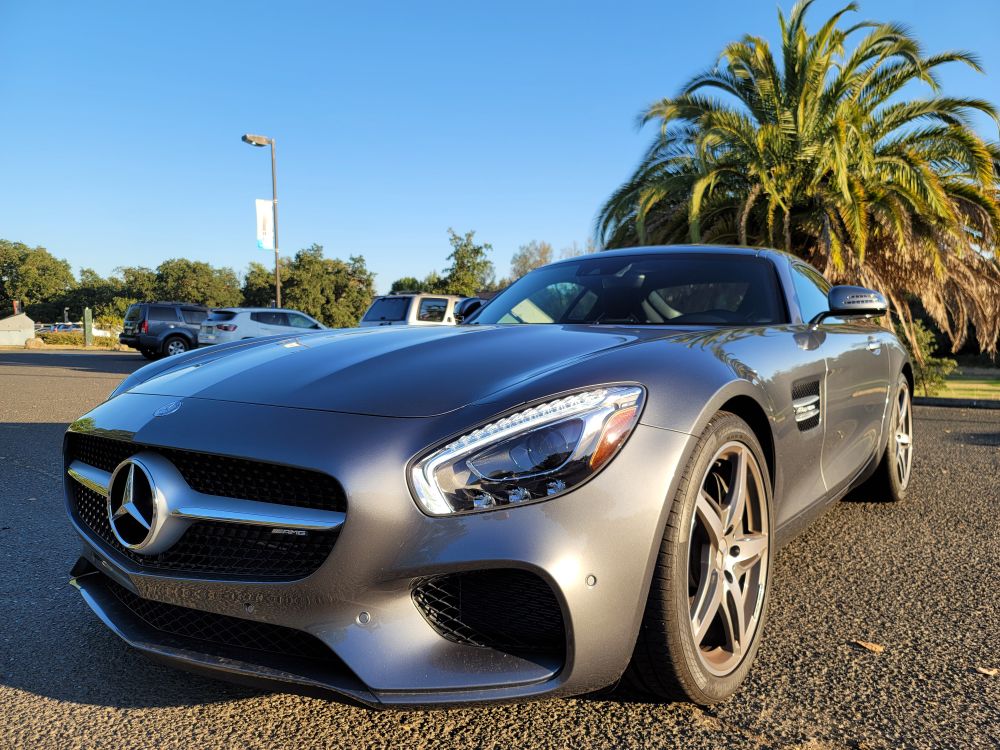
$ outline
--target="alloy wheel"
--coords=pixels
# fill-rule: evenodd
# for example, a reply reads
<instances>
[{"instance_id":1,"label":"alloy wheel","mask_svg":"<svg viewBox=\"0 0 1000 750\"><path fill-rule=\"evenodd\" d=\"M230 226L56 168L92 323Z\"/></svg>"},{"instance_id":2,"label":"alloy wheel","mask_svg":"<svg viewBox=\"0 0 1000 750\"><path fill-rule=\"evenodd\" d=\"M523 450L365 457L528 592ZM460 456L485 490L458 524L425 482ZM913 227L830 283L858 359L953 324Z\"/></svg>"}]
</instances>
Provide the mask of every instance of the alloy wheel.
<instances>
[{"instance_id":1,"label":"alloy wheel","mask_svg":"<svg viewBox=\"0 0 1000 750\"><path fill-rule=\"evenodd\" d=\"M894 468L900 489L903 490L907 487L911 472L912 458L912 415L910 394L908 384L902 383L897 394L895 434L894 440L895 450Z\"/></svg>"},{"instance_id":2,"label":"alloy wheel","mask_svg":"<svg viewBox=\"0 0 1000 750\"><path fill-rule=\"evenodd\" d=\"M755 456L747 445L734 441L725 444L716 453L702 482L691 525L688 561L689 624L698 656L705 670L717 676L725 676L737 668L749 650L760 623L768 572L769 521L767 499L762 472Z\"/></svg>"},{"instance_id":3,"label":"alloy wheel","mask_svg":"<svg viewBox=\"0 0 1000 750\"><path fill-rule=\"evenodd\" d=\"M187 351L187 347L184 342L178 339L173 339L167 343L166 352L168 356L173 356L181 354Z\"/></svg>"}]
</instances>

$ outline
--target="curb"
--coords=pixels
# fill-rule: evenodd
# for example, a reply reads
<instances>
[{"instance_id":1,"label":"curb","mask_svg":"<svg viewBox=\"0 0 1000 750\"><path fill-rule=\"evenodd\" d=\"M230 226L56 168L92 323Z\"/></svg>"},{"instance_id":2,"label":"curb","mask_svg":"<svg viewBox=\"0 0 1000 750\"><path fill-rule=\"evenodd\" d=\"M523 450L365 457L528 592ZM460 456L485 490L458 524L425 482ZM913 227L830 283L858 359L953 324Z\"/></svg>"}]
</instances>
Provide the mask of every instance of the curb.
<instances>
[{"instance_id":1,"label":"curb","mask_svg":"<svg viewBox=\"0 0 1000 750\"><path fill-rule=\"evenodd\" d=\"M991 409L1000 409L1000 400L982 399L966 399L931 397L914 397L912 400L914 405L921 406L947 407L956 408Z\"/></svg>"}]
</instances>

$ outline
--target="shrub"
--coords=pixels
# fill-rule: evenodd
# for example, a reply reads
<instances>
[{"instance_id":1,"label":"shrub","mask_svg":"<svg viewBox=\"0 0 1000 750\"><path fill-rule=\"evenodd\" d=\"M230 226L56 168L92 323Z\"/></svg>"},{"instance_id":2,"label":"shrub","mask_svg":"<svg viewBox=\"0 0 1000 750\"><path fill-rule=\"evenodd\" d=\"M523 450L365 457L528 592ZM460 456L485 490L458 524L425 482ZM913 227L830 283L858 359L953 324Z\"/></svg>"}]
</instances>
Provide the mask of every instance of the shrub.
<instances>
[{"instance_id":1,"label":"shrub","mask_svg":"<svg viewBox=\"0 0 1000 750\"><path fill-rule=\"evenodd\" d=\"M934 333L925 326L922 321L914 319L912 326L914 340L919 351L915 352L911 351L911 359L914 372L915 390L922 391L924 396L931 396L943 389L946 377L957 368L955 359L934 357L937 347ZM901 342L906 342L906 338L898 324L896 328L897 335Z\"/></svg>"},{"instance_id":2,"label":"shrub","mask_svg":"<svg viewBox=\"0 0 1000 750\"><path fill-rule=\"evenodd\" d=\"M84 335L82 332L51 332L36 335L48 345L61 346L85 346ZM115 337L95 337L93 339L93 346L97 348L103 348L112 349L116 347L118 343Z\"/></svg>"}]
</instances>

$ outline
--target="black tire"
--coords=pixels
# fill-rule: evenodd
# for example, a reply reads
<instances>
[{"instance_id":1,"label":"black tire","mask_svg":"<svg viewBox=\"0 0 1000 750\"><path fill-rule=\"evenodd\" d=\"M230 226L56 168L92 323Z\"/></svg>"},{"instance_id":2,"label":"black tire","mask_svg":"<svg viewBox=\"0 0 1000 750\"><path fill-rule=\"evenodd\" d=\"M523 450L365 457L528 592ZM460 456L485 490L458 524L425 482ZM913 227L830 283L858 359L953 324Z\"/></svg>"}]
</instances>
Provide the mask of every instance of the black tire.
<instances>
[{"instance_id":1,"label":"black tire","mask_svg":"<svg viewBox=\"0 0 1000 750\"><path fill-rule=\"evenodd\" d=\"M625 684L662 699L687 701L707 705L723 700L736 691L754 662L766 621L773 545L769 532L774 528L770 479L763 450L752 430L740 417L727 412L718 412L703 432L684 471L668 517L635 650L624 680ZM695 644L691 584L688 567L689 556L698 543L691 528L697 525L695 505L707 481L718 476L716 456L733 444L740 444L751 453L758 469L755 480L763 486L754 490L756 510L766 518L766 548L759 558L764 564L763 591L752 600L755 626L738 656L734 647L731 659L738 660L727 674L714 674L704 663L709 652ZM738 580L736 585L756 589L747 578ZM720 623L713 620L708 633ZM715 617L723 617L721 608Z\"/></svg>"},{"instance_id":2,"label":"black tire","mask_svg":"<svg viewBox=\"0 0 1000 750\"><path fill-rule=\"evenodd\" d=\"M147 360L154 360L158 359L161 355L157 351L143 347L139 349L139 353Z\"/></svg>"},{"instance_id":3,"label":"black tire","mask_svg":"<svg viewBox=\"0 0 1000 750\"><path fill-rule=\"evenodd\" d=\"M162 356L172 356L184 353L188 351L192 348L190 342L182 336L169 336L163 343L162 348Z\"/></svg>"},{"instance_id":4,"label":"black tire","mask_svg":"<svg viewBox=\"0 0 1000 750\"><path fill-rule=\"evenodd\" d=\"M912 401L909 383L906 377L901 372L896 384L887 426L887 436L881 459L873 475L850 494L855 497L869 501L892 502L900 502L906 499L912 474ZM899 437L902 433L906 437L905 469L900 469ZM901 413L906 424L900 425ZM905 409L901 408L905 402Z\"/></svg>"}]
</instances>

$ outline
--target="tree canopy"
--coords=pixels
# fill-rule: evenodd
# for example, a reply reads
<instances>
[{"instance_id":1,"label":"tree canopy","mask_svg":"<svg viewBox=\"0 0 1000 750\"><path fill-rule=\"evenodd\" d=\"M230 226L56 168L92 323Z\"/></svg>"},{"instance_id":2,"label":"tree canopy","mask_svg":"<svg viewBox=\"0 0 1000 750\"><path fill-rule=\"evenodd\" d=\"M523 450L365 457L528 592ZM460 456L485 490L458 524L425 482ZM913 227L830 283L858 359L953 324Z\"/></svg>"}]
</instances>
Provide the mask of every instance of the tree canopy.
<instances>
[{"instance_id":1,"label":"tree canopy","mask_svg":"<svg viewBox=\"0 0 1000 750\"><path fill-rule=\"evenodd\" d=\"M96 320L104 327L119 325L129 304L138 301L164 300L183 301L214 307L271 305L274 297L273 271L256 262L250 264L242 285L235 271L227 267L216 267L206 262L180 258L166 260L155 269L138 266L120 267L106 278L89 268L82 268L77 280L67 262L54 257L43 248L31 248L21 243L0 240L0 304L9 311L13 300L22 301L28 314L37 320L48 322L62 320L63 308L68 308L71 319L80 320L85 306L93 309ZM354 255L347 260L324 258L322 246L312 245L290 258L281 258L284 304L298 308L333 328L356 325L374 295L374 274L368 270L363 257Z\"/></svg>"},{"instance_id":2,"label":"tree canopy","mask_svg":"<svg viewBox=\"0 0 1000 750\"><path fill-rule=\"evenodd\" d=\"M970 124L970 114L980 112L997 121L995 106L981 99L948 96L941 92L936 69L955 62L980 70L976 56L962 51L927 54L905 26L867 21L846 26L843 21L858 6L846 5L810 34L805 19L812 0L798 2L787 18L779 10L780 50L776 56L765 39L748 35L724 48L716 65L692 78L676 95L653 104L641 120L658 124L658 133L636 171L608 200L598 217L598 231L607 247L688 241L777 246L810 261L834 281L858 283L884 291L912 343L912 326L907 297L916 297L957 350L973 323L981 349L995 353L1000 333L1000 274L995 253L1000 217L998 202L1000 147L980 136Z\"/></svg>"}]
</instances>

